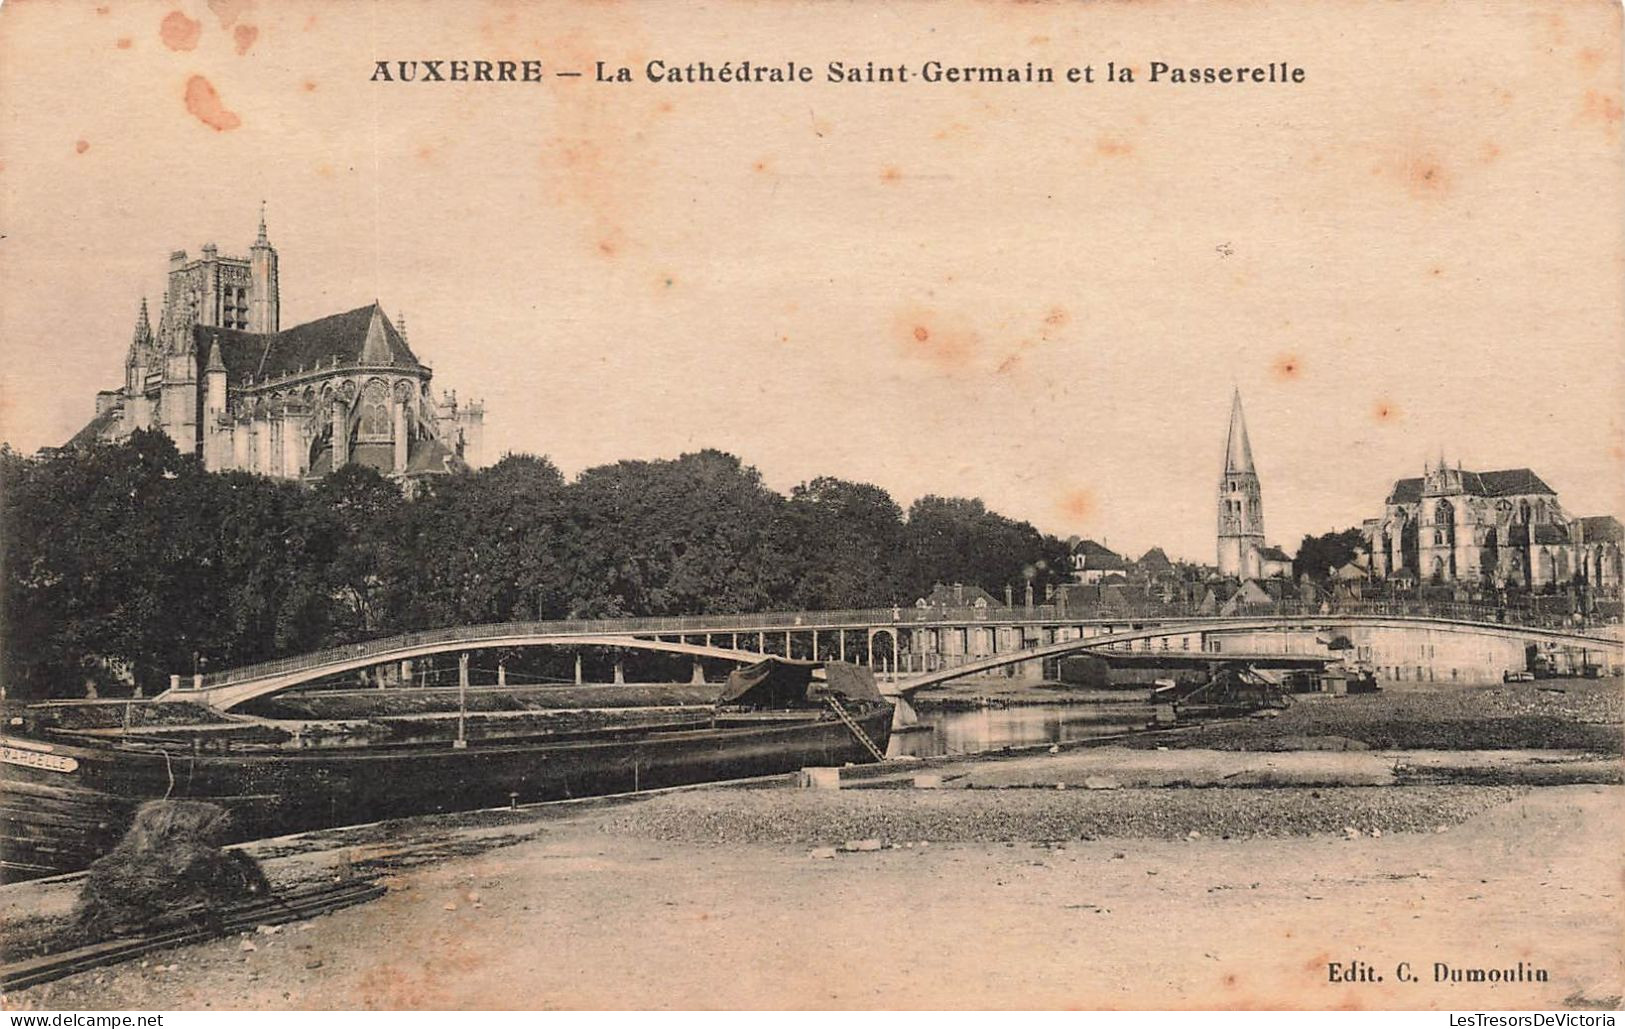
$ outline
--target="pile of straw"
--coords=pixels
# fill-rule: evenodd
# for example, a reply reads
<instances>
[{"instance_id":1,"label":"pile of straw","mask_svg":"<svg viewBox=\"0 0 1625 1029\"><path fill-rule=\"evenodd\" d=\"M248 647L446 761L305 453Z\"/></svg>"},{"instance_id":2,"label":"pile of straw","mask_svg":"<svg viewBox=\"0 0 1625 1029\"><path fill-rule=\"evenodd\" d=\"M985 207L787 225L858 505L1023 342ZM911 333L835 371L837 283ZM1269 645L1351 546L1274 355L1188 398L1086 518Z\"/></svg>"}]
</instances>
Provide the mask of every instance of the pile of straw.
<instances>
[{"instance_id":1,"label":"pile of straw","mask_svg":"<svg viewBox=\"0 0 1625 1029\"><path fill-rule=\"evenodd\" d=\"M74 913L81 931L99 937L217 922L222 911L247 899L269 893L268 883L256 862L245 854L221 850L230 826L229 812L214 803L188 800L162 800L143 803L137 811L132 826L114 849L90 866Z\"/></svg>"}]
</instances>

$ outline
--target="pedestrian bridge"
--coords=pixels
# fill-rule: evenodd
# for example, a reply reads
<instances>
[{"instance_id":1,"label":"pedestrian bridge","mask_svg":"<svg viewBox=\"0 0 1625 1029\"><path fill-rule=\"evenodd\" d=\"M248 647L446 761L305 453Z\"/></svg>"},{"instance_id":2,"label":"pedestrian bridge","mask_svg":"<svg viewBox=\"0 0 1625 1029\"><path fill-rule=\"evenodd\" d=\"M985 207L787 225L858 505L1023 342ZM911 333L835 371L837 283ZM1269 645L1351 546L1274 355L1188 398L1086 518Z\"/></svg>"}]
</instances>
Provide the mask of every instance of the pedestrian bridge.
<instances>
[{"instance_id":1,"label":"pedestrian bridge","mask_svg":"<svg viewBox=\"0 0 1625 1029\"><path fill-rule=\"evenodd\" d=\"M1461 616L1480 612L1413 613L1384 611L1217 616L1070 617L1053 609L889 609L872 611L812 612L636 619L507 623L455 627L373 640L206 675L175 677L160 699L197 701L221 710L321 680L448 654L459 654L461 682L467 683L467 653L481 650L544 647L651 651L692 657L698 677L706 660L749 664L769 655L817 660L842 659L868 665L880 673L882 692L901 697L943 682L1086 651L1153 653L1177 640L1176 652L1187 658L1208 653L1217 661L1258 648L1257 641L1296 638L1300 649L1277 651L1303 657L1327 656L1324 646L1303 646L1304 632L1341 631L1378 640L1385 634L1440 642L1405 645L1425 649L1427 663L1409 664L1410 648L1388 666L1375 653L1365 658L1403 678L1415 666L1418 678L1438 660L1434 649L1468 646L1487 655L1483 660L1511 662L1528 645L1576 653L1611 668L1621 661L1619 625L1598 628L1511 624Z\"/></svg>"},{"instance_id":2,"label":"pedestrian bridge","mask_svg":"<svg viewBox=\"0 0 1625 1029\"><path fill-rule=\"evenodd\" d=\"M1019 652L990 656L932 672L904 677L890 691L902 695L968 675L983 674L1023 662L1090 651L1118 652L1140 656L1158 653L1150 648L1135 651L1133 644L1200 634L1206 643L1210 637L1298 629L1320 630L1355 629L1421 630L1516 642L1546 642L1586 653L1613 654L1616 662L1622 644L1616 636L1558 630L1511 626L1500 623L1469 622L1420 617L1381 617L1354 615L1325 615L1317 616L1277 616L1257 618L1211 618L1167 623L1068 640ZM1266 656L1256 652L1203 651L1214 660L1238 660ZM1283 650L1279 656L1319 657L1307 651L1297 656Z\"/></svg>"}]
</instances>

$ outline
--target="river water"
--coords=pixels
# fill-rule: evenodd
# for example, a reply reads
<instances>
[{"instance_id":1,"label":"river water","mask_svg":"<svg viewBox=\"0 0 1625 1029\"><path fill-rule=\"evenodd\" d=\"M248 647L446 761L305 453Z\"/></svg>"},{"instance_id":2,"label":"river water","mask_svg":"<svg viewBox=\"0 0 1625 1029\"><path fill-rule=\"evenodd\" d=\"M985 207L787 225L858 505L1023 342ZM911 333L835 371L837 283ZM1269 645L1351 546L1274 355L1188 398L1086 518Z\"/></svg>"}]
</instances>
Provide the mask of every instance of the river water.
<instances>
[{"instance_id":1,"label":"river water","mask_svg":"<svg viewBox=\"0 0 1625 1029\"><path fill-rule=\"evenodd\" d=\"M960 710L925 709L919 712L919 722L928 729L892 734L887 756L911 756L924 757L975 753L1009 747L1021 747L1089 739L1143 728L1153 717L1150 705L1110 704L1036 705Z\"/></svg>"}]
</instances>

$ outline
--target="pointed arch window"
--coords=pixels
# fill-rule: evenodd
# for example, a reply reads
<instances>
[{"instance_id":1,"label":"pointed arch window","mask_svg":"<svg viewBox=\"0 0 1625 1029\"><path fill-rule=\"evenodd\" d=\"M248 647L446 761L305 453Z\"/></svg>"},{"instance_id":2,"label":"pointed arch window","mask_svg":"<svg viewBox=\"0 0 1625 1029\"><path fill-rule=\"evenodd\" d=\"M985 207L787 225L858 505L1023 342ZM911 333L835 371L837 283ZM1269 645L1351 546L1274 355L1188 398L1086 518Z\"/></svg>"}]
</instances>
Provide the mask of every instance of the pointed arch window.
<instances>
[{"instance_id":1,"label":"pointed arch window","mask_svg":"<svg viewBox=\"0 0 1625 1029\"><path fill-rule=\"evenodd\" d=\"M389 441L392 437L392 421L389 406L389 392L383 381L375 379L368 382L363 389L360 406L360 416L357 434L358 442L376 442Z\"/></svg>"}]
</instances>

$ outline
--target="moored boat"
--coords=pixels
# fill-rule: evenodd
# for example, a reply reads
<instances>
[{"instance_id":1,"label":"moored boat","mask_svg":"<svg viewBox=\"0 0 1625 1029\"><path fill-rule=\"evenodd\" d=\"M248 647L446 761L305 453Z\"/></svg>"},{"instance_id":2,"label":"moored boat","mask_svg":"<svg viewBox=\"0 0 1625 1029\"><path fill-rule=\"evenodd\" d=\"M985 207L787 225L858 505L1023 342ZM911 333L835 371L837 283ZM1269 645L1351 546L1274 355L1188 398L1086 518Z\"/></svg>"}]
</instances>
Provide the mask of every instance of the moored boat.
<instances>
[{"instance_id":1,"label":"moored boat","mask_svg":"<svg viewBox=\"0 0 1625 1029\"><path fill-rule=\"evenodd\" d=\"M231 811L234 841L394 818L626 792L877 760L887 746L893 710L862 667L771 659L735 672L709 705L676 688L670 698L618 695L605 686L607 706L585 706L594 687L527 692L522 705L484 705L506 710L452 709L413 690L394 691L411 711L395 716L381 690L355 701L316 696L303 706L350 717L280 718L222 713L178 700L63 702L26 707L0 739L0 868L7 882L81 868L116 843L140 802L167 797L210 800ZM282 698L283 714L300 710L299 697Z\"/></svg>"}]
</instances>

